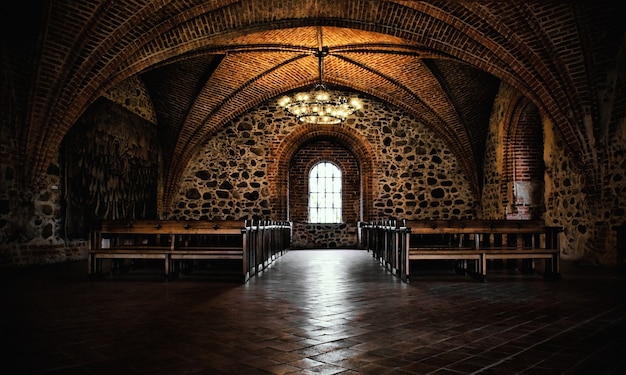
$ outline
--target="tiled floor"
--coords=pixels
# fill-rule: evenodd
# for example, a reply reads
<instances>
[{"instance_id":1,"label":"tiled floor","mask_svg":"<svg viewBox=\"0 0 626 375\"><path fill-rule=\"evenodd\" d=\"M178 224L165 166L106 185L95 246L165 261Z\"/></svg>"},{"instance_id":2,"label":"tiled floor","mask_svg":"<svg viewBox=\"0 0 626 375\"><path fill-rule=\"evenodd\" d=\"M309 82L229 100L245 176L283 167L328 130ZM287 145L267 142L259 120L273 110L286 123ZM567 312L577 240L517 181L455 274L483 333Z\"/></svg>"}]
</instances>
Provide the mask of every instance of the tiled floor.
<instances>
[{"instance_id":1,"label":"tiled floor","mask_svg":"<svg viewBox=\"0 0 626 375\"><path fill-rule=\"evenodd\" d=\"M274 262L268 270L244 285L208 277L184 277L166 283L144 270L87 282L85 262L46 266L1 274L1 367L4 374L64 373L69 374L484 374L626 374L626 278L617 271L563 264L563 280L555 282L510 271L492 272L486 284L446 270L420 272L409 285L402 283L378 264L367 252L355 250L291 251Z\"/></svg>"}]
</instances>

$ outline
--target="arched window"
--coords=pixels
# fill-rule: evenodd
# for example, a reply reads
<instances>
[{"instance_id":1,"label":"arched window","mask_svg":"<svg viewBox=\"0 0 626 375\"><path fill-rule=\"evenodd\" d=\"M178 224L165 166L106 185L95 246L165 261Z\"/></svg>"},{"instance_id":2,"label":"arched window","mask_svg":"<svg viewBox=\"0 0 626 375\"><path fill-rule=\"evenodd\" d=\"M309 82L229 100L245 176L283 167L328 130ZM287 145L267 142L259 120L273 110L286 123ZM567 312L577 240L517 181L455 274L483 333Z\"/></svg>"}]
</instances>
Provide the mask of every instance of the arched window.
<instances>
[{"instance_id":1,"label":"arched window","mask_svg":"<svg viewBox=\"0 0 626 375\"><path fill-rule=\"evenodd\" d=\"M342 223L342 177L340 169L335 165L329 162L320 162L314 166L310 171L309 178L309 191L308 210L310 223Z\"/></svg>"}]
</instances>

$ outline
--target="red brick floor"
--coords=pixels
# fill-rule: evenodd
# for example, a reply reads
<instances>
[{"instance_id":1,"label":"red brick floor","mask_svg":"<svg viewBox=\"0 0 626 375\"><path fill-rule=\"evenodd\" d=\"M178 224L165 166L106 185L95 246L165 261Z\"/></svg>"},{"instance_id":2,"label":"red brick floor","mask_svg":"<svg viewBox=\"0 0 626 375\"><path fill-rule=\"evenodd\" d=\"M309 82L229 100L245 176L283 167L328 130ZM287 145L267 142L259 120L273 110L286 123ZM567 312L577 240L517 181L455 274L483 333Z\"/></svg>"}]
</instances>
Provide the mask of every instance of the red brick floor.
<instances>
[{"instance_id":1,"label":"red brick floor","mask_svg":"<svg viewBox=\"0 0 626 375\"><path fill-rule=\"evenodd\" d=\"M245 285L204 275L187 276L167 282L144 269L87 282L85 261L0 272L2 366L8 374L409 374L626 374L626 278L615 270L564 264L562 281L544 281L540 276L522 275L513 270L491 271L485 284L447 270L418 271L410 284L401 283L363 250L302 250L289 252Z\"/></svg>"}]
</instances>

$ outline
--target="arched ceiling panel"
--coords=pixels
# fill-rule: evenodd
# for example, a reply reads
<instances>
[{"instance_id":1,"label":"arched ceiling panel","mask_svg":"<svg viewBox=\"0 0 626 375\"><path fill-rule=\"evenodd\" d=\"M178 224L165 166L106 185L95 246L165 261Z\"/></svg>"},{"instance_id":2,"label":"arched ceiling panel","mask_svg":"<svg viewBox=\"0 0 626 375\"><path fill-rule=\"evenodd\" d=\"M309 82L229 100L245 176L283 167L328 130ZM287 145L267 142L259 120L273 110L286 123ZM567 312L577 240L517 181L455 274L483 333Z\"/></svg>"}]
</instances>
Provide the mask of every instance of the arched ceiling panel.
<instances>
[{"instance_id":1,"label":"arched ceiling panel","mask_svg":"<svg viewBox=\"0 0 626 375\"><path fill-rule=\"evenodd\" d=\"M177 134L178 144L164 147L172 161L187 152L193 143L184 140L202 128L199 123L221 124L228 117L214 107L228 108L228 113L242 113L261 98L299 87L316 75L316 65L304 61L322 44L329 46L334 55L329 61L329 79L345 87L365 92L373 89L360 80L367 76L381 91L380 98L439 120L448 131L452 149L468 149L476 171L480 169L480 145L484 137L489 101L500 79L530 99L557 126L566 142L589 170L593 185L599 183L593 167L599 157L596 138L609 134L610 109L600 98L601 93L610 91L616 83L609 78L618 60L624 34L624 14L618 4L555 1L510 3L499 1L419 1L387 0L375 1L297 0L280 2L271 0L222 0L118 1L96 0L85 2L58 0L33 4L43 16L17 25L4 38L17 34L26 45L29 37L33 48L27 51L3 40L5 76L15 92L28 92L28 102L13 106L24 112L14 116L23 119L18 141L27 181L35 183L42 178L63 137L84 111L106 90L136 74L155 78L167 69L194 89L180 87L181 98L177 101L172 93L153 92L154 101L164 134ZM419 75L396 68L391 57L408 56L419 61L401 66L419 70ZM229 64L251 68L232 74L232 84L219 77ZM280 51L290 57L272 67L263 63ZM184 72L194 62L206 61L206 69L199 66L194 73ZM163 83L176 91L176 80L163 77ZM437 98L429 98L420 88L429 85ZM224 87L209 89L209 82L218 83ZM214 56L228 56L219 64L210 63L220 59ZM9 65L28 62L28 68ZM423 81L408 81L411 76L420 77ZM322 39L318 38L318 25L322 30ZM190 98L197 88L198 98ZM20 0L7 0L15 6Z\"/></svg>"}]
</instances>

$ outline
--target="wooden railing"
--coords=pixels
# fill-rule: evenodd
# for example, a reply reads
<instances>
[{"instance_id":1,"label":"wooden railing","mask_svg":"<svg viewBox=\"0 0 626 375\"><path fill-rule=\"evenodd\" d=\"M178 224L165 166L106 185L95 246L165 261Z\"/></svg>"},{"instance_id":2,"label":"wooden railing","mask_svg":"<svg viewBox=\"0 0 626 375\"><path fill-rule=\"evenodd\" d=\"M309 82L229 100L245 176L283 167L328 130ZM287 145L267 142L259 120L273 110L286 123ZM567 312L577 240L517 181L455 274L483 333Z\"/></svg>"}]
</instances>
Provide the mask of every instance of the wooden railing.
<instances>
[{"instance_id":1,"label":"wooden railing","mask_svg":"<svg viewBox=\"0 0 626 375\"><path fill-rule=\"evenodd\" d=\"M192 262L207 260L236 260L241 262L241 278L245 283L252 276L266 267L275 259L285 253L291 244L291 224L287 222L259 221L179 221L169 220L161 221L139 220L137 221L104 221L100 227L90 233L88 256L88 274L91 278L103 275L103 259L126 260L154 259L163 261L163 275L166 280L177 275Z\"/></svg>"},{"instance_id":2,"label":"wooden railing","mask_svg":"<svg viewBox=\"0 0 626 375\"><path fill-rule=\"evenodd\" d=\"M480 280L485 282L489 261L497 259L514 260L523 260L524 272L535 272L535 260L544 260L543 275L547 278L560 279L559 260L559 234L563 228L546 226L542 221L532 220L430 220L390 221L372 223L361 223L360 228L362 245L367 249L383 264L404 281L409 282L412 261L425 260L453 260L457 269L468 273Z\"/></svg>"}]
</instances>

